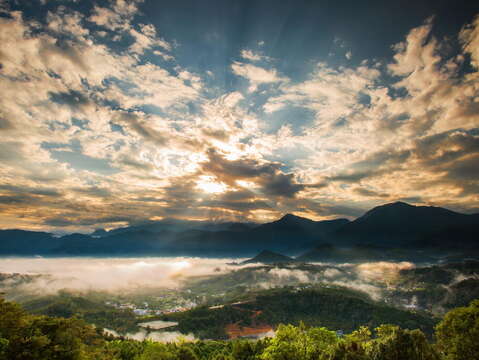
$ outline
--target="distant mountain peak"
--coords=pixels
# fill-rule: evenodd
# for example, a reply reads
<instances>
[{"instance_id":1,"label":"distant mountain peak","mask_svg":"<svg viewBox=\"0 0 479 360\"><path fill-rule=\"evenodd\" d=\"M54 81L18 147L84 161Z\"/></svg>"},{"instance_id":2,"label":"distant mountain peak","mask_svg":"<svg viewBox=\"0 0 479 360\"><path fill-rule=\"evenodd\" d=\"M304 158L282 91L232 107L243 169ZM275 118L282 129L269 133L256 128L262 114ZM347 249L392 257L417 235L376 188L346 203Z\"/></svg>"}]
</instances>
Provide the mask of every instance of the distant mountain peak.
<instances>
[{"instance_id":1,"label":"distant mountain peak","mask_svg":"<svg viewBox=\"0 0 479 360\"><path fill-rule=\"evenodd\" d=\"M368 217L372 215L383 214L387 214L391 215L394 214L398 215L402 215L406 214L414 216L432 214L438 215L439 213L449 215L458 215L462 216L464 214L460 214L448 209L440 207L433 206L419 205L412 205L405 202L400 201L396 201L396 202L380 205L373 208L367 212L361 218Z\"/></svg>"},{"instance_id":2,"label":"distant mountain peak","mask_svg":"<svg viewBox=\"0 0 479 360\"><path fill-rule=\"evenodd\" d=\"M397 202L388 203L381 205L375 207L368 211L371 212L377 210L389 208L390 209L399 209L414 208L417 206L401 201L395 201Z\"/></svg>"},{"instance_id":3,"label":"distant mountain peak","mask_svg":"<svg viewBox=\"0 0 479 360\"><path fill-rule=\"evenodd\" d=\"M277 222L288 223L314 223L314 221L310 219L292 214L291 213L287 213L278 220L277 221Z\"/></svg>"},{"instance_id":4,"label":"distant mountain peak","mask_svg":"<svg viewBox=\"0 0 479 360\"><path fill-rule=\"evenodd\" d=\"M268 256L272 255L277 256L282 256L286 257L286 256L279 254L269 250L263 250L255 257L264 256Z\"/></svg>"},{"instance_id":5,"label":"distant mountain peak","mask_svg":"<svg viewBox=\"0 0 479 360\"><path fill-rule=\"evenodd\" d=\"M288 213L286 214L279 219L282 220L286 220L295 219L302 218L300 217L290 213Z\"/></svg>"},{"instance_id":6,"label":"distant mountain peak","mask_svg":"<svg viewBox=\"0 0 479 360\"><path fill-rule=\"evenodd\" d=\"M266 264L273 263L278 263L291 262L295 260L287 256L268 250L262 250L259 254L252 258L243 262L242 264L255 263L262 263Z\"/></svg>"},{"instance_id":7,"label":"distant mountain peak","mask_svg":"<svg viewBox=\"0 0 479 360\"><path fill-rule=\"evenodd\" d=\"M379 205L371 209L365 213L362 217L358 218L359 219L364 219L368 218L373 215L381 214L386 212L389 213L393 212L394 213L398 212L407 211L411 209L417 208L416 206L400 201L395 201L397 202L388 203L381 205Z\"/></svg>"},{"instance_id":8,"label":"distant mountain peak","mask_svg":"<svg viewBox=\"0 0 479 360\"><path fill-rule=\"evenodd\" d=\"M412 205L408 203L401 201L397 201L395 202L384 204L384 206L388 206L403 207L415 207L415 205Z\"/></svg>"}]
</instances>

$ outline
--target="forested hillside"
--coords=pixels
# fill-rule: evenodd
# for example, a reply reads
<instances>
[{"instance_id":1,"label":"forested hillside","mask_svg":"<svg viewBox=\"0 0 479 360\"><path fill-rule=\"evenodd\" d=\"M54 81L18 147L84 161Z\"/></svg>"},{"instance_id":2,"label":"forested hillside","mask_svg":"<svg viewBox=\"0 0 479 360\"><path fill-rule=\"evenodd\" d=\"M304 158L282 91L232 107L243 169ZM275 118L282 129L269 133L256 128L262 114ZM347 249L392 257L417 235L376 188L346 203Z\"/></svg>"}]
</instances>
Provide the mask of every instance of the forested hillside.
<instances>
[{"instance_id":1,"label":"forested hillside","mask_svg":"<svg viewBox=\"0 0 479 360\"><path fill-rule=\"evenodd\" d=\"M134 340L117 339L105 336L100 328L95 328L76 318L69 319L30 315L16 304L0 300L0 359L5 360L176 360L254 360L284 360L288 359L307 360L364 360L368 359L385 360L472 360L479 359L479 300L474 301L467 307L458 308L449 312L435 328L434 341L431 342L421 330L410 330L391 325L381 325L373 329L362 327L353 332L341 335L324 327L308 327L301 321L298 326L290 325L280 325L276 330L275 337L252 341L245 340L215 341L210 340L172 343L165 344L148 341L139 342Z\"/></svg>"},{"instance_id":2,"label":"forested hillside","mask_svg":"<svg viewBox=\"0 0 479 360\"><path fill-rule=\"evenodd\" d=\"M54 317L63 317L67 318L74 317L82 319L91 324L94 324L100 327L105 327L120 333L125 333L137 330L137 321L136 317L131 309L116 309L99 301L94 301L84 296L78 296L65 292L61 292L57 295L46 296L33 299L23 304L23 307L28 311L36 315L46 315Z\"/></svg>"},{"instance_id":3,"label":"forested hillside","mask_svg":"<svg viewBox=\"0 0 479 360\"><path fill-rule=\"evenodd\" d=\"M164 320L175 321L179 322L178 329L183 333L193 333L200 338L227 338L225 327L229 324L235 323L241 326L264 325L275 327L281 324L290 324L297 325L302 322L309 326L325 326L332 330L339 330L349 332L356 330L361 326L376 327L384 323L394 324L409 329L419 328L428 335L432 334L435 319L424 313L405 311L373 301L363 293L343 288L299 289L292 287L262 291L245 294L241 301L220 307L209 308L205 306L196 308L185 312L171 314L164 316ZM256 314L253 319L251 313Z\"/></svg>"}]
</instances>

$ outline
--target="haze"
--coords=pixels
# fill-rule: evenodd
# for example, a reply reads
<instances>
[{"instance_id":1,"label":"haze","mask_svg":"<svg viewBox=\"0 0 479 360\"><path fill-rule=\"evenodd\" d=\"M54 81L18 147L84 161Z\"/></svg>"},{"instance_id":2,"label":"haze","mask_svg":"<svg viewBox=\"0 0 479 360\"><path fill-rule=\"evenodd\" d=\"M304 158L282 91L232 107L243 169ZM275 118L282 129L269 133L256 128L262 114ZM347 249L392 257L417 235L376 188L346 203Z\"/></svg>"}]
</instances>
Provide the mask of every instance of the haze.
<instances>
[{"instance_id":1,"label":"haze","mask_svg":"<svg viewBox=\"0 0 479 360\"><path fill-rule=\"evenodd\" d=\"M185 286L187 280L214 275L219 275L249 267L261 266L263 264L230 265L235 259L185 258L154 258L143 257L139 258L5 258L0 260L0 273L16 273L30 275L45 275L23 285L15 285L16 290L39 294L54 294L61 290L85 292L92 291L133 292L147 289L164 288L176 289ZM266 270L260 269L256 270L256 280L251 286L266 289L301 283L328 283L363 291L376 300L381 297L381 287L394 280L400 270L413 268L414 264L407 262L369 262L358 264L321 264L327 268L319 274L294 268L274 268Z\"/></svg>"}]
</instances>

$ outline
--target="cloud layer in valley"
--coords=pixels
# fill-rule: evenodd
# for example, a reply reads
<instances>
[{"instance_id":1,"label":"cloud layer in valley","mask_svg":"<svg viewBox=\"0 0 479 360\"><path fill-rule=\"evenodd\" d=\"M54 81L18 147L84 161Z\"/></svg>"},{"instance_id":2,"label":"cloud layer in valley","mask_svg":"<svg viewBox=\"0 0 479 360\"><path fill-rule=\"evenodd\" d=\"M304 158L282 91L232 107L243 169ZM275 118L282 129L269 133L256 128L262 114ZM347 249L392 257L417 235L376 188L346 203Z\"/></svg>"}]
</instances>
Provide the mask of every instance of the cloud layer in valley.
<instances>
[{"instance_id":1,"label":"cloud layer in valley","mask_svg":"<svg viewBox=\"0 0 479 360\"><path fill-rule=\"evenodd\" d=\"M233 259L185 258L143 258L4 258L0 264L0 273L12 274L39 275L27 281L18 282L7 280L1 284L6 294L29 293L38 295L53 294L63 290L78 292L100 291L128 293L151 289L178 289L196 285L198 281L206 281L206 286L224 282L223 276L235 275L230 272L247 271L250 275L240 279L249 279L243 285L252 288L272 288L302 284L328 284L351 288L365 293L375 300L380 300L386 288L395 282L401 270L414 268L415 264L408 262L369 262L357 264L319 264L310 271L293 265L280 267L265 267L261 264L231 265Z\"/></svg>"},{"instance_id":2,"label":"cloud layer in valley","mask_svg":"<svg viewBox=\"0 0 479 360\"><path fill-rule=\"evenodd\" d=\"M55 293L60 290L88 291L93 290L104 291L133 290L143 288L178 288L186 278L198 276L212 275L228 271L235 267L226 264L232 260L228 259L179 258L3 258L0 267L0 273L14 273L32 275L44 275L31 282L25 284L25 290L30 290L42 293L48 292Z\"/></svg>"}]
</instances>

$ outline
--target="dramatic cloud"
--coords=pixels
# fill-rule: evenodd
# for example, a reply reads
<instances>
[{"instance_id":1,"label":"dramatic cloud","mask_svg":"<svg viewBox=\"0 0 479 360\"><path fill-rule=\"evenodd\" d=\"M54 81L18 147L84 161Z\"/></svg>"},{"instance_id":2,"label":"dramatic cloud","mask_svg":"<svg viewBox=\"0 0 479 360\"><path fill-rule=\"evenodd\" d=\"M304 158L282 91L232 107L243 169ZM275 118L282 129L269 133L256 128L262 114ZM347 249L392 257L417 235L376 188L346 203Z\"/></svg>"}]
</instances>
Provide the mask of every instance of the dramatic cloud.
<instances>
[{"instance_id":1,"label":"dramatic cloud","mask_svg":"<svg viewBox=\"0 0 479 360\"><path fill-rule=\"evenodd\" d=\"M216 21L208 21L207 31L184 31L184 24L167 5L162 11L169 16L159 17L153 1L110 0L88 4L79 2L40 2L34 6L11 0L0 3L0 227L87 232L99 227L110 228L165 218L267 221L289 212L318 219L340 216L356 217L372 206L401 199L468 212L477 211L479 188L479 16L471 17L457 32L439 36L435 18L422 19L423 24L397 35L401 42L387 46L370 58L363 59L362 44L354 44L343 34L330 34L331 50L324 49L324 42L312 42L300 31L303 42L291 41L283 18L276 30L245 39L231 33L236 26L216 28ZM324 55L307 55L317 47ZM251 26L251 34L263 27Z\"/></svg>"}]
</instances>

